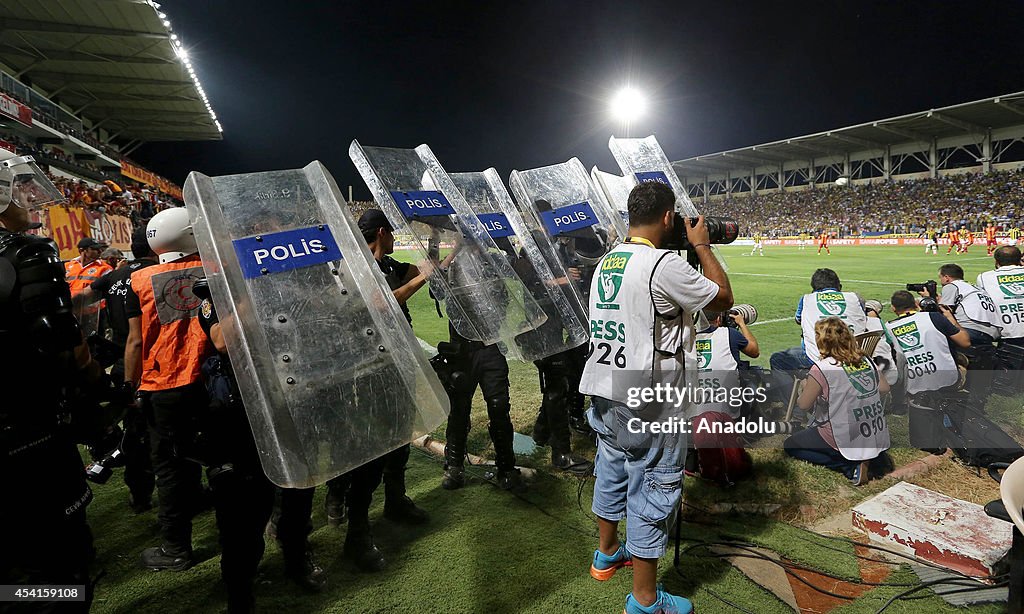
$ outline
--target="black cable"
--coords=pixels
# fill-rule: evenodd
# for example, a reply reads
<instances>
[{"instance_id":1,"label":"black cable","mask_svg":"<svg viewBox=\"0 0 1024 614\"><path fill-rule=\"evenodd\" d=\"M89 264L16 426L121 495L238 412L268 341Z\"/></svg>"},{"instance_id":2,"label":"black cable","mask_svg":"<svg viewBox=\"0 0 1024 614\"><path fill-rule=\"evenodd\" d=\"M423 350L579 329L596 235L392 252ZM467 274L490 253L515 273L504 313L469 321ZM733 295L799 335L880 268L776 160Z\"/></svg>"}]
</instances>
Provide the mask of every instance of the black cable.
<instances>
[{"instance_id":1,"label":"black cable","mask_svg":"<svg viewBox=\"0 0 1024 614\"><path fill-rule=\"evenodd\" d=\"M897 594L886 601L880 609L876 611L876 614L881 614L889 607L898 600L902 599L913 593L929 587L946 583L946 581L941 579L921 583L919 586ZM973 590L980 590L1000 587L998 586L985 586L972 589ZM969 592L967 591L953 591L956 592Z\"/></svg>"},{"instance_id":2,"label":"black cable","mask_svg":"<svg viewBox=\"0 0 1024 614\"><path fill-rule=\"evenodd\" d=\"M705 586L701 586L700 588L718 600L735 609L746 614L756 614L756 613L732 602L719 595ZM679 577L686 581L686 578L679 569L677 565L673 565L673 568Z\"/></svg>"}]
</instances>

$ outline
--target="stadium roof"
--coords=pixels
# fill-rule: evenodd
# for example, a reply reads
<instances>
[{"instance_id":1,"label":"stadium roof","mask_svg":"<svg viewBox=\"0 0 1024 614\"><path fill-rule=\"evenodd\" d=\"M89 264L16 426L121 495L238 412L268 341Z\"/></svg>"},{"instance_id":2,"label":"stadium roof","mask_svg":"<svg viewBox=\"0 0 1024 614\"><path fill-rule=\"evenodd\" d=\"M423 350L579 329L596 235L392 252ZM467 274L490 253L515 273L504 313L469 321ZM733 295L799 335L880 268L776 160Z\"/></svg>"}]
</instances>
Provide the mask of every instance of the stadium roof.
<instances>
[{"instance_id":1,"label":"stadium roof","mask_svg":"<svg viewBox=\"0 0 1024 614\"><path fill-rule=\"evenodd\" d=\"M752 167L777 166L789 161L832 157L871 150L884 151L886 147L915 142L930 144L933 139L974 135L980 140L990 130L1024 125L1024 91L1010 94L856 125L814 134L684 159L672 163L679 177L698 177L721 174L730 171L749 171Z\"/></svg>"},{"instance_id":2,"label":"stadium roof","mask_svg":"<svg viewBox=\"0 0 1024 614\"><path fill-rule=\"evenodd\" d=\"M177 35L172 31L169 19L153 0L4 0L0 16L0 54L19 78L29 80L51 98L56 97L76 115L90 120L122 139L136 139L141 141L212 140L221 138L220 127Z\"/></svg>"}]
</instances>

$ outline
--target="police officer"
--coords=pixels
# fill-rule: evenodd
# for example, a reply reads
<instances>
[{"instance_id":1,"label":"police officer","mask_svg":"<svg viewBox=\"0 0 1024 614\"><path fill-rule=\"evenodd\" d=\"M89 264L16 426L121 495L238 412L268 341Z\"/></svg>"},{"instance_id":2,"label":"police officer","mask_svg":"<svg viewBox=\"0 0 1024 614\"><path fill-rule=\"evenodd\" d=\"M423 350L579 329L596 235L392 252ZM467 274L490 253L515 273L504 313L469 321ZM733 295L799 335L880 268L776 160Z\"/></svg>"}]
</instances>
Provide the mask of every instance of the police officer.
<instances>
[{"instance_id":1,"label":"police officer","mask_svg":"<svg viewBox=\"0 0 1024 614\"><path fill-rule=\"evenodd\" d=\"M156 255L149 246L145 227L139 227L133 234L131 248L134 259L130 263L96 279L89 286L72 297L76 306L84 306L100 300L105 300L111 332L111 341L119 354L109 373L114 382L124 382L124 352L129 334L129 327L126 301L131 274L141 269L157 264ZM124 436L122 451L125 457L124 481L129 490L129 505L136 514L152 509L152 498L155 482L150 454L150 442L145 417L140 408L132 406L124 419Z\"/></svg>"},{"instance_id":2,"label":"police officer","mask_svg":"<svg viewBox=\"0 0 1024 614\"><path fill-rule=\"evenodd\" d=\"M201 466L176 454L176 449L188 448L195 436L197 419L207 410L208 398L202 381L201 364L213 350L197 318L201 301L192 293L193 282L205 276L187 212L184 208L171 208L154 215L147 226L148 243L159 258L159 264L139 269L131 274L126 299L129 333L125 351L125 383L139 391L150 430L151 452L159 497L158 519L163 544L142 551L142 566L156 570L184 570L192 565L192 518L201 506Z\"/></svg>"},{"instance_id":3,"label":"police officer","mask_svg":"<svg viewBox=\"0 0 1024 614\"><path fill-rule=\"evenodd\" d=\"M996 306L1001 325L1001 344L1024 346L1024 268L1021 264L1021 250L1015 246L1001 246L994 251L995 270L982 272L978 277L976 285L990 296Z\"/></svg>"},{"instance_id":4,"label":"police officer","mask_svg":"<svg viewBox=\"0 0 1024 614\"><path fill-rule=\"evenodd\" d=\"M0 408L0 451L10 499L0 507L0 525L8 528L0 554L0 584L37 585L56 584L86 586L84 602L33 602L29 611L88 611L92 598L87 569L94 553L85 511L93 495L86 482L81 458L71 435L61 423L62 403L60 382L82 384L97 381L103 372L91 357L72 312L71 295L56 245L50 240L21 233L38 225L30 222L29 211L63 199L29 155L20 157L0 148L0 347L0 377L7 391L23 391L21 396L10 396Z\"/></svg>"},{"instance_id":5,"label":"police officer","mask_svg":"<svg viewBox=\"0 0 1024 614\"><path fill-rule=\"evenodd\" d=\"M429 521L429 516L406 495L405 474L411 446L407 444L393 451L327 483L328 493L325 501L329 523L340 524L345 516L340 510L347 505L348 532L342 553L364 571L374 572L383 570L386 565L384 556L374 543L368 520L368 512L373 492L383 479L385 486L384 516L392 521L411 524L421 524ZM369 209L358 219L358 226L407 320L411 326L412 318L406 303L411 296L426 284L429 271L408 263L400 262L389 256L394 250L393 229L381 209Z\"/></svg>"},{"instance_id":6,"label":"police officer","mask_svg":"<svg viewBox=\"0 0 1024 614\"><path fill-rule=\"evenodd\" d=\"M228 356L221 325L205 278L194 282L193 293L202 300L199 311L199 323L219 354L206 360L203 370L211 401L209 410L199 423L203 431L202 444L196 452L208 466L207 473L213 495L222 552L221 561L222 576L228 590L229 612L249 612L254 604L253 583L265 546L263 534L274 504L276 487L265 476ZM307 590L317 592L326 588L326 573L314 562L309 542L309 515L293 514L287 505L275 528L285 561L285 575ZM312 494L313 489L283 489L282 498L289 499L295 492L300 499Z\"/></svg>"},{"instance_id":7,"label":"police officer","mask_svg":"<svg viewBox=\"0 0 1024 614\"><path fill-rule=\"evenodd\" d=\"M607 581L618 568L632 563L634 588L625 603L625 614L669 611L684 614L693 610L690 601L658 589L656 564L667 548L667 521L681 497L682 467L686 446L686 436L649 431L637 435L636 411L626 406L633 394L657 384L679 387L684 373L684 350L690 349L693 337L693 314L701 309L726 310L733 304L728 279L711 250L707 228L702 217L685 229L704 271L703 277L675 253L658 248L674 232L676 198L669 186L654 182L638 184L628 197L630 228L626 242L612 250L600 264L600 277L593 282L618 289L600 298L593 292L589 308L591 329L614 332L593 338L579 391L594 396L589 421L598 434L593 508L600 532L599 548L594 553L591 576ZM626 519L627 544L619 543L618 522Z\"/></svg>"},{"instance_id":8,"label":"police officer","mask_svg":"<svg viewBox=\"0 0 1024 614\"><path fill-rule=\"evenodd\" d=\"M442 487L448 490L460 489L465 483L464 463L473 397L478 385L481 389L487 409L489 423L488 430L495 449L496 479L500 488L507 490L519 489L522 485L519 471L515 466L513 439L514 430L510 417L509 371L507 361L496 344L486 345L479 341L472 341L461 336L449 323L450 347L456 351L452 366L454 372L445 384L452 405L446 429L445 468ZM503 281L490 287L496 290L487 298L488 307L498 313L504 313L508 303L507 289ZM460 266L461 259L455 258L448 273L461 287L471 284L473 280L466 279ZM498 238L496 242L506 255L515 253L507 238ZM463 259L479 248L466 246L461 253Z\"/></svg>"},{"instance_id":9,"label":"police officer","mask_svg":"<svg viewBox=\"0 0 1024 614\"><path fill-rule=\"evenodd\" d=\"M78 248L80 252L79 256L65 263L66 277L73 297L88 289L92 283L113 270L107 262L101 259L101 255L107 244L90 237L85 237L79 241ZM82 306L76 305L76 315L87 337L101 332L100 319L101 311L103 304L92 306Z\"/></svg>"}]
</instances>

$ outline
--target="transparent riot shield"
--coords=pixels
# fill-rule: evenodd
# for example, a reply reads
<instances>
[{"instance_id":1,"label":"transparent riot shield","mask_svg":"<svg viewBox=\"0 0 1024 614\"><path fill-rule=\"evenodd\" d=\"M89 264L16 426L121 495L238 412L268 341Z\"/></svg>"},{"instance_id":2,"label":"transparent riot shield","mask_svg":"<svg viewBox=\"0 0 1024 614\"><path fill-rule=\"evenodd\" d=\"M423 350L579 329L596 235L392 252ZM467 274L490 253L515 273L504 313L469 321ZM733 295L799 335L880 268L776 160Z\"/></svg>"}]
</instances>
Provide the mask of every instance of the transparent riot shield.
<instances>
[{"instance_id":1,"label":"transparent riot shield","mask_svg":"<svg viewBox=\"0 0 1024 614\"><path fill-rule=\"evenodd\" d=\"M601 171L595 165L591 171L591 177L596 187L600 189L609 205L618 212L624 223L628 226L629 219L627 202L629 194L636 183L633 179Z\"/></svg>"},{"instance_id":2,"label":"transparent riot shield","mask_svg":"<svg viewBox=\"0 0 1024 614\"><path fill-rule=\"evenodd\" d=\"M302 169L218 177L190 173L184 194L233 367L266 475L276 484L288 487L312 487L377 457L435 429L447 417L448 398L382 277L333 179L320 163L314 162Z\"/></svg>"},{"instance_id":3,"label":"transparent riot shield","mask_svg":"<svg viewBox=\"0 0 1024 614\"><path fill-rule=\"evenodd\" d=\"M574 297L570 304L579 320L589 325L588 310L591 280L601 258L625 237L627 228L618 214L608 205L603 196L594 186L580 161L574 158L565 163L524 171L511 171L510 185L527 230L535 239L556 283L562 287L564 295Z\"/></svg>"},{"instance_id":4,"label":"transparent riot shield","mask_svg":"<svg viewBox=\"0 0 1024 614\"><path fill-rule=\"evenodd\" d=\"M699 214L655 137L652 135L645 138L621 138L609 137L609 147L624 176L635 180L634 185L641 182L656 181L668 185L676 195L676 211L685 217L695 217Z\"/></svg>"},{"instance_id":5,"label":"transparent riot shield","mask_svg":"<svg viewBox=\"0 0 1024 614\"><path fill-rule=\"evenodd\" d=\"M588 339L586 312L573 308L573 303L579 304L575 294L564 284L560 284L542 254L534 234L524 221L496 170L492 168L482 172L453 173L449 176L494 241L506 252L517 280L521 280L518 290L527 293L524 306L537 309L543 318L541 326L520 333L514 337L514 347L523 360L532 361L554 355L585 343ZM545 236L540 236L541 241L546 244L550 243Z\"/></svg>"},{"instance_id":6,"label":"transparent riot shield","mask_svg":"<svg viewBox=\"0 0 1024 614\"><path fill-rule=\"evenodd\" d=\"M489 344L500 343L504 351L517 358L515 337L540 325L546 317L510 267L508 256L495 243L428 147L422 144L415 149L364 147L354 140L349 151L352 160L394 229L395 236L405 238L415 251L419 266L435 270L429 279L431 295L444 303L449 321L459 335L467 339Z\"/></svg>"}]
</instances>

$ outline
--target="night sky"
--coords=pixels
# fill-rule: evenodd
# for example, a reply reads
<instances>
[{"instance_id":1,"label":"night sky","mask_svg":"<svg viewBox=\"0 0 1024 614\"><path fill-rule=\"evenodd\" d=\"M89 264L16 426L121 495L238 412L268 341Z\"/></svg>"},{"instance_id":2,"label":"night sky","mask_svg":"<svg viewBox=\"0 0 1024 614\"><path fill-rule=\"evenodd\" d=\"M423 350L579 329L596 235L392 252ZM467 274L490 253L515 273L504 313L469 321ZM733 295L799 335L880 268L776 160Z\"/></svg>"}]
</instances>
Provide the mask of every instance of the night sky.
<instances>
[{"instance_id":1,"label":"night sky","mask_svg":"<svg viewBox=\"0 0 1024 614\"><path fill-rule=\"evenodd\" d=\"M185 44L225 132L223 142L147 144L131 157L180 184L190 170L216 175L301 167L313 159L322 160L343 189L353 184L357 199L370 196L346 154L353 137L365 145L407 147L428 143L449 172L482 170L493 165L507 181L509 171L558 163L577 155L586 166L619 173L606 145L609 135L624 136L623 127L608 116L608 99L626 82L646 92L651 101L647 116L632 126L631 136L656 135L671 161L962 102L1024 90L1024 2L871 2L509 2L280 2L167 0L161 4Z\"/></svg>"}]
</instances>

